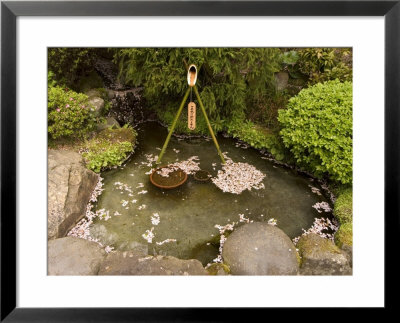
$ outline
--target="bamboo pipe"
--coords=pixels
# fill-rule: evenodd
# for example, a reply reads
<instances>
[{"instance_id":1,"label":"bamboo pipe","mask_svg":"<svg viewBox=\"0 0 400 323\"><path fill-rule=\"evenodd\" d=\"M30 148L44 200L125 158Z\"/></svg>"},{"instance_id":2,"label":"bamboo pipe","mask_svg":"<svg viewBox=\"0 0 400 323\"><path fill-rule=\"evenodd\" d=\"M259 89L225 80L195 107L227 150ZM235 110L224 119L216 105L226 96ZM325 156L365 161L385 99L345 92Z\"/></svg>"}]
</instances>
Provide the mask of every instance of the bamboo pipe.
<instances>
[{"instance_id":1,"label":"bamboo pipe","mask_svg":"<svg viewBox=\"0 0 400 323\"><path fill-rule=\"evenodd\" d=\"M176 126L176 124L183 109L185 103L189 95L190 89L189 87L185 94L178 111L174 119L167 137L163 147L158 158L156 163L158 164L161 163L161 160L163 156L168 145L169 141Z\"/></svg>"},{"instance_id":2,"label":"bamboo pipe","mask_svg":"<svg viewBox=\"0 0 400 323\"><path fill-rule=\"evenodd\" d=\"M193 87L195 93L198 100L202 111L206 121L208 128L213 140L217 150L222 162L222 164L225 164L225 161L220 149L219 145L215 136L208 118L203 104L202 102L196 86L195 84Z\"/></svg>"}]
</instances>

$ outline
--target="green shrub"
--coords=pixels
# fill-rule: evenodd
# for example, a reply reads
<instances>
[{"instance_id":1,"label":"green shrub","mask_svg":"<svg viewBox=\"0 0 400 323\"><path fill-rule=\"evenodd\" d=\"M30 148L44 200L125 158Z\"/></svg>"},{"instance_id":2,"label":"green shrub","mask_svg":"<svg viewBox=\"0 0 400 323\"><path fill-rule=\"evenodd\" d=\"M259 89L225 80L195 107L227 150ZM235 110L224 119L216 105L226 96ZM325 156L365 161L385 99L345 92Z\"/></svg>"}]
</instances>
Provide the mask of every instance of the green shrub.
<instances>
[{"instance_id":1,"label":"green shrub","mask_svg":"<svg viewBox=\"0 0 400 323\"><path fill-rule=\"evenodd\" d=\"M120 49L115 58L120 67L120 74L124 81L136 86L144 86L143 94L149 106L155 109L160 119L165 123L170 124L188 87L186 76L187 72L183 61L197 65L199 72L197 82L198 88L208 116L218 132L224 124L234 121L245 119L247 107L268 96L275 91L274 73L280 69L280 49L265 48L131 48L129 49ZM195 133L209 134L199 108ZM177 127L177 132L189 132L185 118L185 111ZM192 99L199 105L194 94Z\"/></svg>"},{"instance_id":2,"label":"green shrub","mask_svg":"<svg viewBox=\"0 0 400 323\"><path fill-rule=\"evenodd\" d=\"M335 244L341 248L344 244L350 246L352 246L353 237L352 224L353 223L343 223L345 224L341 224L338 230L335 234Z\"/></svg>"},{"instance_id":3,"label":"green shrub","mask_svg":"<svg viewBox=\"0 0 400 323\"><path fill-rule=\"evenodd\" d=\"M309 83L313 84L330 80L338 79L341 81L352 81L352 54L351 49L347 48L305 48L298 51L299 56L298 67L301 72L309 77Z\"/></svg>"},{"instance_id":4,"label":"green shrub","mask_svg":"<svg viewBox=\"0 0 400 323\"><path fill-rule=\"evenodd\" d=\"M97 137L87 142L85 146L85 151L82 155L85 160L87 167L93 171L98 172L114 166L120 166L126 159L133 150L136 138L136 134L135 130L129 127L125 127L117 129L106 129L99 133Z\"/></svg>"},{"instance_id":5,"label":"green shrub","mask_svg":"<svg viewBox=\"0 0 400 323\"><path fill-rule=\"evenodd\" d=\"M55 76L53 72L49 70L48 73L48 88L57 86L57 81L55 80Z\"/></svg>"},{"instance_id":6,"label":"green shrub","mask_svg":"<svg viewBox=\"0 0 400 323\"><path fill-rule=\"evenodd\" d=\"M267 129L254 124L250 121L244 122L239 121L235 122L232 122L227 125L227 132L234 137L244 141L249 144L253 147L259 149L265 148L278 160L282 160L287 157L288 153L278 135L275 134Z\"/></svg>"},{"instance_id":7,"label":"green shrub","mask_svg":"<svg viewBox=\"0 0 400 323\"><path fill-rule=\"evenodd\" d=\"M92 106L91 108L88 103L88 96L57 86L48 88L48 132L52 139L63 138L82 138L90 131L94 129L96 120L91 113Z\"/></svg>"},{"instance_id":8,"label":"green shrub","mask_svg":"<svg viewBox=\"0 0 400 323\"><path fill-rule=\"evenodd\" d=\"M48 48L48 69L54 73L56 79L60 84L64 84L70 87L74 88L74 86L79 77L93 70L95 54L95 48Z\"/></svg>"},{"instance_id":9,"label":"green shrub","mask_svg":"<svg viewBox=\"0 0 400 323\"><path fill-rule=\"evenodd\" d=\"M298 95L290 99L287 108L279 111L278 119L282 128L280 132L284 144L292 152L297 163L310 171L317 177L329 176L333 180L344 184L352 182L352 83L335 80L317 84L301 91Z\"/></svg>"},{"instance_id":10,"label":"green shrub","mask_svg":"<svg viewBox=\"0 0 400 323\"><path fill-rule=\"evenodd\" d=\"M341 224L352 222L352 215L353 211L352 206L352 189L350 188L345 190L338 196L338 197L335 202L334 207L334 214Z\"/></svg>"}]
</instances>

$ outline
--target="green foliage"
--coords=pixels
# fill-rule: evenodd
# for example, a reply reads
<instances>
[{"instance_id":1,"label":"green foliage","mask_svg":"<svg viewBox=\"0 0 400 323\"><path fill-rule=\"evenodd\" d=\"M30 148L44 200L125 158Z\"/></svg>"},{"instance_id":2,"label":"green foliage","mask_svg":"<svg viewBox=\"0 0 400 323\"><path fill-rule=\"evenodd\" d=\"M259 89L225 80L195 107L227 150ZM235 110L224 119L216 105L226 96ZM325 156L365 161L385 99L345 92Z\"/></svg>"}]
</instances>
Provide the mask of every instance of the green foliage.
<instances>
[{"instance_id":1,"label":"green foliage","mask_svg":"<svg viewBox=\"0 0 400 323\"><path fill-rule=\"evenodd\" d=\"M334 48L306 48L299 50L298 68L301 72L309 77L310 84L314 84L320 82L337 79L341 81L352 81L352 54L351 49L345 48L340 49Z\"/></svg>"},{"instance_id":2,"label":"green foliage","mask_svg":"<svg viewBox=\"0 0 400 323\"><path fill-rule=\"evenodd\" d=\"M53 72L49 70L48 73L48 87L53 87L57 86L57 82L56 82L54 73Z\"/></svg>"},{"instance_id":3,"label":"green foliage","mask_svg":"<svg viewBox=\"0 0 400 323\"><path fill-rule=\"evenodd\" d=\"M95 70L92 70L85 75L81 76L73 85L76 90L80 92L85 93L89 90L94 89L99 89L97 90L103 89L105 92L104 88L104 84L102 79L99 75Z\"/></svg>"},{"instance_id":4,"label":"green foliage","mask_svg":"<svg viewBox=\"0 0 400 323\"><path fill-rule=\"evenodd\" d=\"M335 202L334 209L334 214L341 224L347 223L348 222L352 222L352 215L353 211L352 206L352 190L353 189L349 188L341 192L341 193L338 197Z\"/></svg>"},{"instance_id":5,"label":"green foliage","mask_svg":"<svg viewBox=\"0 0 400 323\"><path fill-rule=\"evenodd\" d=\"M280 50L270 48L143 48L137 49L131 48L129 49L121 49L117 54L115 60L120 65L120 76L127 82L136 86L144 86L144 96L150 106L154 108L163 122L170 124L188 86L186 76L187 72L183 61L197 65L199 72L196 85L198 85L200 95L211 121L218 130L222 130L223 123L245 119L245 111L247 107L262 97L266 97L275 91L274 84L274 73L279 70L279 64ZM196 133L208 134L207 128L201 114L198 113ZM184 112L183 119L177 124L177 131L188 132ZM192 99L196 102L195 95Z\"/></svg>"},{"instance_id":6,"label":"green foliage","mask_svg":"<svg viewBox=\"0 0 400 323\"><path fill-rule=\"evenodd\" d=\"M74 86L79 77L91 71L93 68L95 53L95 49L89 48L48 48L48 69L54 73L56 79L60 84L64 84L74 89Z\"/></svg>"},{"instance_id":7,"label":"green foliage","mask_svg":"<svg viewBox=\"0 0 400 323\"><path fill-rule=\"evenodd\" d=\"M97 137L92 139L85 144L85 152L82 156L84 157L87 167L93 171L98 172L114 166L120 166L126 159L133 150L136 134L135 130L130 127L125 127L117 129L107 129L99 133Z\"/></svg>"},{"instance_id":8,"label":"green foliage","mask_svg":"<svg viewBox=\"0 0 400 323\"><path fill-rule=\"evenodd\" d=\"M287 51L282 53L282 62L287 65L292 65L292 66L296 64L300 58L298 52L294 50L290 50L292 51Z\"/></svg>"},{"instance_id":9,"label":"green foliage","mask_svg":"<svg viewBox=\"0 0 400 323\"><path fill-rule=\"evenodd\" d=\"M234 137L242 140L249 144L253 147L259 149L265 148L278 160L282 160L286 157L288 157L288 152L285 148L282 142L277 135L273 133L267 129L256 125L250 121L245 122L237 121L236 122L232 122L227 125L227 132Z\"/></svg>"},{"instance_id":10,"label":"green foliage","mask_svg":"<svg viewBox=\"0 0 400 323\"><path fill-rule=\"evenodd\" d=\"M333 180L344 184L352 182L352 83L335 80L323 84L319 83L309 88L303 90L296 96L290 99L287 109L279 111L278 119L282 128L280 132L284 144L293 154L298 163L312 172L315 176L320 177L327 175Z\"/></svg>"},{"instance_id":11,"label":"green foliage","mask_svg":"<svg viewBox=\"0 0 400 323\"><path fill-rule=\"evenodd\" d=\"M70 90L57 86L48 88L48 132L52 139L62 138L82 138L90 131L94 129L96 119L92 116L91 109L93 108L88 105L88 98L85 94L77 93L71 90Z\"/></svg>"},{"instance_id":12,"label":"green foliage","mask_svg":"<svg viewBox=\"0 0 400 323\"><path fill-rule=\"evenodd\" d=\"M352 246L353 238L352 224L353 223L349 222L347 223L341 224L338 230L335 234L335 244L341 248L345 243L345 245Z\"/></svg>"},{"instance_id":13,"label":"green foliage","mask_svg":"<svg viewBox=\"0 0 400 323\"><path fill-rule=\"evenodd\" d=\"M121 142L116 144L112 144L108 141L99 141L90 144L89 147L90 151L83 154L87 164L88 168L96 172L100 172L102 169L107 168L113 166L117 166L121 165L126 158L129 153L133 150L132 144L128 142Z\"/></svg>"}]
</instances>

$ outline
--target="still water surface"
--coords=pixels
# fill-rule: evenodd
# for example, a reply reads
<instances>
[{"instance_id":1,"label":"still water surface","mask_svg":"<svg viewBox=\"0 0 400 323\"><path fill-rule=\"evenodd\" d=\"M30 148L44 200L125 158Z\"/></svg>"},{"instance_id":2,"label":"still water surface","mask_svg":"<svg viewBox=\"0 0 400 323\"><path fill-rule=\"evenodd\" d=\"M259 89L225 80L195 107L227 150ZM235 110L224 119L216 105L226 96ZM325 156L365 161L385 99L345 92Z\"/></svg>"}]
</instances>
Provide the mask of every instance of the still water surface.
<instances>
[{"instance_id":1,"label":"still water surface","mask_svg":"<svg viewBox=\"0 0 400 323\"><path fill-rule=\"evenodd\" d=\"M265 189L245 191L240 194L224 193L210 181L206 183L197 182L191 174L183 186L173 190L162 190L152 185L146 172L150 170L147 157L158 155L167 135L167 130L156 123L149 122L141 125L138 131L138 144L132 157L124 166L104 173L104 190L97 203L96 209L106 209L111 218L96 219L90 230L93 237L98 238L103 244L112 246L117 250L126 250L135 249L154 254L169 255L184 259L197 258L205 265L211 261L218 255L219 239L219 231L214 225L224 226L229 223L238 222L235 227L242 225L239 214L250 221L267 221L272 218L277 219L277 226L285 232L289 237L294 238L302 233L302 228L307 229L312 225L314 218L331 217L330 213L320 213L312 207L316 202L329 201L323 196L312 192L311 186L321 189L315 182L286 168L280 167L265 159L260 152L251 148L244 149L242 144L231 138L217 137L222 151L235 162L249 163L266 175L263 181ZM221 168L220 160L212 140L204 138L184 139L172 137L161 164L167 164L188 159L193 156L199 156L200 167L215 176ZM154 235L150 243L148 237Z\"/></svg>"}]
</instances>

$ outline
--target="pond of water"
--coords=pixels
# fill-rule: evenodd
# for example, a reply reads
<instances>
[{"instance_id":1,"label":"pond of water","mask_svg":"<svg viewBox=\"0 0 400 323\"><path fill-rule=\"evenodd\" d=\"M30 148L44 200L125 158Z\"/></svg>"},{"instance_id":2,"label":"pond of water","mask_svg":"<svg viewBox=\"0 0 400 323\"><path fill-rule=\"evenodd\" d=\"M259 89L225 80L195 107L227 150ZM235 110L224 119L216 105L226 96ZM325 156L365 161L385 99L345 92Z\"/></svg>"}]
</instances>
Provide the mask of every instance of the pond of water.
<instances>
[{"instance_id":1,"label":"pond of water","mask_svg":"<svg viewBox=\"0 0 400 323\"><path fill-rule=\"evenodd\" d=\"M167 134L167 129L154 122L149 122L141 125L138 131L138 144L133 155L127 163L121 167L103 173L104 183L104 190L95 206L97 210L104 209L104 217L96 219L90 229L91 235L105 245L109 245L118 250L138 249L151 254L171 255L183 259L198 258L204 265L212 261L219 253L220 232L216 225L223 226L234 223L237 227L249 221L267 221L273 218L277 220L277 226L292 238L302 234L302 228L307 229L313 224L314 218L331 217L330 213L320 213L313 207L316 203L329 201L320 193L321 188L312 180L289 169L275 165L259 152L231 138L217 137L222 151L235 162L249 163L265 175L263 180L264 188L243 191L240 195L221 191L212 181L205 183L196 181L191 174L184 186L171 190L162 190L152 185L149 180L150 160L159 154ZM167 164L185 160L196 155L201 169L209 171L214 177L221 168L221 163L212 140L205 138L185 139L172 137L161 164Z\"/></svg>"}]
</instances>

